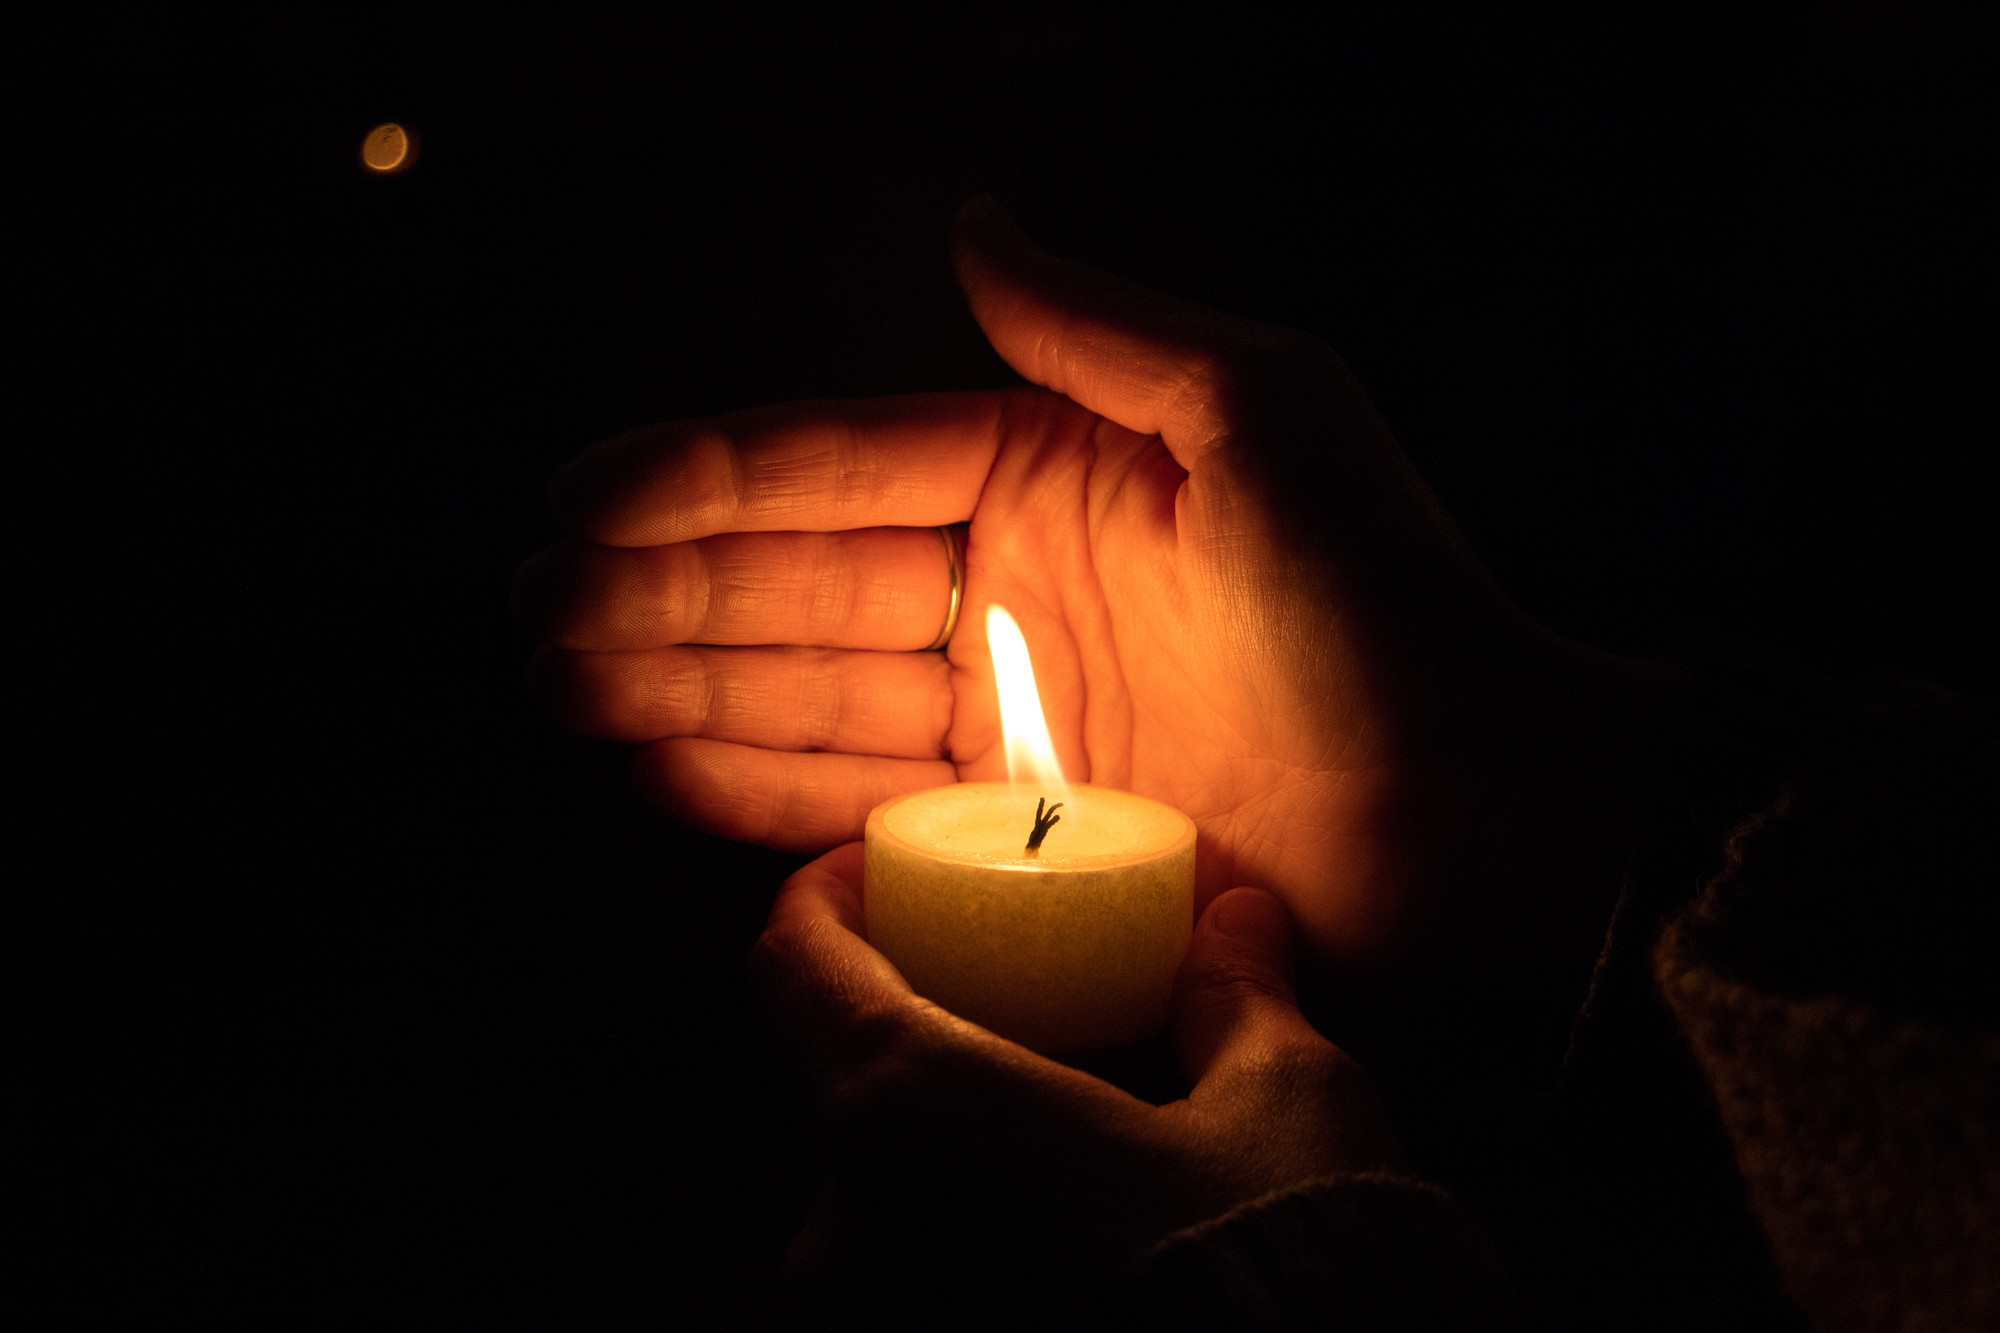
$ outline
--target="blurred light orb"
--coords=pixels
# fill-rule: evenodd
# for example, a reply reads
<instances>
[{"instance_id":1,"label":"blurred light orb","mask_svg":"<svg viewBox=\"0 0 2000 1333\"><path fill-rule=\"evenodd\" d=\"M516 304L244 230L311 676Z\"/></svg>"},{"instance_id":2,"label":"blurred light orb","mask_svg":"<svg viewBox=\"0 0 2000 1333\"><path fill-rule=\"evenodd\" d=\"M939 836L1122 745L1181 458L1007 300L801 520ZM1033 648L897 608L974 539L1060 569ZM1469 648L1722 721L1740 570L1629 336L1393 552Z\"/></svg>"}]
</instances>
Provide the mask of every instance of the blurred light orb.
<instances>
[{"instance_id":1,"label":"blurred light orb","mask_svg":"<svg viewBox=\"0 0 2000 1333\"><path fill-rule=\"evenodd\" d=\"M392 174L409 166L414 159L414 138L400 124L386 123L373 128L364 138L361 153L363 163L370 171L380 174Z\"/></svg>"}]
</instances>

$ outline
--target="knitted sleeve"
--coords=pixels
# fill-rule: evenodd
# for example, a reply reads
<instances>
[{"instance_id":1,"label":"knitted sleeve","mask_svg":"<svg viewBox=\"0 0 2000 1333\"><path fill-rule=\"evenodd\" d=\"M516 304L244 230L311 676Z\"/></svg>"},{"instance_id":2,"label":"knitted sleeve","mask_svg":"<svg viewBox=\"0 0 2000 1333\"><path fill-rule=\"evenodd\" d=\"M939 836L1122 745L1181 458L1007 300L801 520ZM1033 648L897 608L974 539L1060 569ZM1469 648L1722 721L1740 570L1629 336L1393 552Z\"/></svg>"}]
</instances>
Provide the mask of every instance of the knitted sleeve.
<instances>
[{"instance_id":1,"label":"knitted sleeve","mask_svg":"<svg viewBox=\"0 0 2000 1333\"><path fill-rule=\"evenodd\" d=\"M1511 1288L1483 1234L1441 1190L1424 1182L1373 1172L1308 1182L1285 1189L1164 1239L1143 1258L1122 1308L1127 1317L1155 1327L1210 1329L1336 1329L1372 1333L1378 1330L1496 1330L1523 1326Z\"/></svg>"},{"instance_id":2,"label":"knitted sleeve","mask_svg":"<svg viewBox=\"0 0 2000 1333\"><path fill-rule=\"evenodd\" d=\"M1942 698L1908 696L1861 709L1765 810L1737 829L1720 876L1667 926L1654 952L1654 974L1713 1092L1748 1191L1791 1298L1822 1332L2000 1328L2000 910L1990 843L2000 815L1994 776L2000 757L1990 717Z\"/></svg>"}]
</instances>

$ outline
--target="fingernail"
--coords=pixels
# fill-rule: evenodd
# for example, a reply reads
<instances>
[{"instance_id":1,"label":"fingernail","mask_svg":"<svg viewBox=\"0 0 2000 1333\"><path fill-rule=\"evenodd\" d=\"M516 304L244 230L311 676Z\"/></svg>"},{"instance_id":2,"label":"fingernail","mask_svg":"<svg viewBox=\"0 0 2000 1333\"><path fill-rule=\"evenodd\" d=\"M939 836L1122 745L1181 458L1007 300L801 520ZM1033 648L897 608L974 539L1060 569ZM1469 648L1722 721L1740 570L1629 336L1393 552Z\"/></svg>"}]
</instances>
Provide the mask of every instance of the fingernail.
<instances>
[{"instance_id":1,"label":"fingernail","mask_svg":"<svg viewBox=\"0 0 2000 1333\"><path fill-rule=\"evenodd\" d=\"M1217 900L1210 913L1213 928L1226 936L1262 944L1274 940L1283 941L1289 929L1289 919L1285 910L1275 897L1262 891L1239 889L1230 891Z\"/></svg>"}]
</instances>

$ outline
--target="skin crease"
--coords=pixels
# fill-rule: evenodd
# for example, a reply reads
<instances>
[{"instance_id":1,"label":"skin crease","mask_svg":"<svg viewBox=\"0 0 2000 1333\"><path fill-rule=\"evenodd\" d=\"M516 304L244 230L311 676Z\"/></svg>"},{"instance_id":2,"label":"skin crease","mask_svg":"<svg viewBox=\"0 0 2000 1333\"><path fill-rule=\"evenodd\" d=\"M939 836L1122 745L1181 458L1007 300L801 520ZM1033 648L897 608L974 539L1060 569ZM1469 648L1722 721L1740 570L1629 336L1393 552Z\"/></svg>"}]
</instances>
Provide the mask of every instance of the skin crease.
<instances>
[{"instance_id":1,"label":"skin crease","mask_svg":"<svg viewBox=\"0 0 2000 1333\"><path fill-rule=\"evenodd\" d=\"M974 315L999 352L1034 388L784 407L638 431L595 447L557 475L553 498L569 540L527 563L516 586L517 613L548 640L530 674L557 716L591 733L636 742L639 784L670 813L725 836L814 851L855 840L871 807L902 792L1006 771L983 619L989 601L1008 606L1028 639L1058 755L1071 778L1130 789L1183 809L1198 825L1198 932L1183 979L1175 1032L1192 1097L1154 1109L922 1002L860 937L857 849L841 848L792 879L779 900L755 967L779 1033L821 1093L842 1185L801 1252L856 1265L866 1237L945 1206L1068 1219L1042 1261L1113 1256L1292 1180L1395 1165L1394 1140L1365 1076L1296 1014L1286 962L1293 928L1305 958L1352 976L1392 978L1586 961L1603 932L1650 751L1677 689L1671 673L1566 644L1519 613L1491 582L1335 353L1309 338L1192 308L1040 254L988 203L960 214L954 257ZM970 520L964 609L944 656L917 653L942 624L947 585L934 525ZM929 1151L912 1118L983 1148ZM1221 930L1215 908L1235 901L1247 926Z\"/></svg>"}]
</instances>

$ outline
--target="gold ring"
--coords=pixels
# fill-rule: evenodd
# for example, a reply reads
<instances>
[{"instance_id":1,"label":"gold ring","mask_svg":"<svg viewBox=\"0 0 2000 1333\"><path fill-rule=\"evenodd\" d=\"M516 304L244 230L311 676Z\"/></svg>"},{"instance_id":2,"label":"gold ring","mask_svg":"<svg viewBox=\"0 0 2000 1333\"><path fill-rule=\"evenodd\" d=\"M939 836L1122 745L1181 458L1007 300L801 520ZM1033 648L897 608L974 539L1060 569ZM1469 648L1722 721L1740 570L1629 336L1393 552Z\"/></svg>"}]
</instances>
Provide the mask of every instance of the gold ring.
<instances>
[{"instance_id":1,"label":"gold ring","mask_svg":"<svg viewBox=\"0 0 2000 1333\"><path fill-rule=\"evenodd\" d=\"M943 543L950 580L949 600L946 616L940 632L922 651L942 649L949 641L955 629L960 613L965 577L965 548L967 524L961 523L936 528Z\"/></svg>"}]
</instances>

